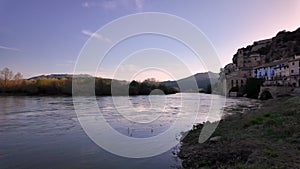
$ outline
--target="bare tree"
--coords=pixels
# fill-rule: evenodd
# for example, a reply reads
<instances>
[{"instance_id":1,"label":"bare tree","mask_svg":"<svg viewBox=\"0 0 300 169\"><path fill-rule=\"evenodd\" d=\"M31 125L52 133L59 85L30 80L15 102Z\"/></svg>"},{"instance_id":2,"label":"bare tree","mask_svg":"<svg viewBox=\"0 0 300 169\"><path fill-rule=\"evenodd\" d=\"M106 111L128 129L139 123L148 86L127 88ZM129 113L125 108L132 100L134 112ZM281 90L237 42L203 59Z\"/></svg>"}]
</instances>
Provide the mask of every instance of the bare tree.
<instances>
[{"instance_id":1,"label":"bare tree","mask_svg":"<svg viewBox=\"0 0 300 169\"><path fill-rule=\"evenodd\" d=\"M23 75L19 72L18 72L14 75L13 80L14 78L14 84L16 88L20 87L22 83L23 79L22 81L23 77Z\"/></svg>"},{"instance_id":2,"label":"bare tree","mask_svg":"<svg viewBox=\"0 0 300 169\"><path fill-rule=\"evenodd\" d=\"M13 79L16 80L22 80L23 79L23 75L19 72L18 72L15 74Z\"/></svg>"},{"instance_id":3,"label":"bare tree","mask_svg":"<svg viewBox=\"0 0 300 169\"><path fill-rule=\"evenodd\" d=\"M7 87L8 81L12 79L13 77L13 73L10 69L6 67L7 68L5 68L1 71L0 72L0 80L1 78L3 82L4 83L2 84L5 90Z\"/></svg>"}]
</instances>

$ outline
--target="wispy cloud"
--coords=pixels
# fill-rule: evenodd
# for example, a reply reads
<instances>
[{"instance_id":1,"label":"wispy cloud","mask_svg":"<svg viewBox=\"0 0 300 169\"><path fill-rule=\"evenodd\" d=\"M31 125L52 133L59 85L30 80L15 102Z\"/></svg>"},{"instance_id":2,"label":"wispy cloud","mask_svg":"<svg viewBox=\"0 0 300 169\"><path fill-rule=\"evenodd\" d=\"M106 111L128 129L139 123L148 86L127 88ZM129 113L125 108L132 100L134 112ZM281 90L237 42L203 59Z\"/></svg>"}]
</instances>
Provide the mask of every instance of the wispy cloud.
<instances>
[{"instance_id":1,"label":"wispy cloud","mask_svg":"<svg viewBox=\"0 0 300 169\"><path fill-rule=\"evenodd\" d=\"M95 7L99 7L109 10L115 9L116 8L118 4L117 5L117 1L109 0L111 1L95 2L86 2L82 3L82 7L88 8Z\"/></svg>"},{"instance_id":2,"label":"wispy cloud","mask_svg":"<svg viewBox=\"0 0 300 169\"><path fill-rule=\"evenodd\" d=\"M106 1L99 2L95 2L87 1L82 3L82 7L87 8L97 7L100 8L107 10L113 10L121 8L134 8L136 11L141 12L143 11L145 2L144 0L104 0Z\"/></svg>"},{"instance_id":3,"label":"wispy cloud","mask_svg":"<svg viewBox=\"0 0 300 169\"><path fill-rule=\"evenodd\" d=\"M88 2L84 2L83 4L82 2L82 7L89 7L89 3Z\"/></svg>"},{"instance_id":4,"label":"wispy cloud","mask_svg":"<svg viewBox=\"0 0 300 169\"><path fill-rule=\"evenodd\" d=\"M8 50L15 51L19 51L17 52L22 51L20 49L9 47L1 45L0 44L0 49Z\"/></svg>"},{"instance_id":5,"label":"wispy cloud","mask_svg":"<svg viewBox=\"0 0 300 169\"><path fill-rule=\"evenodd\" d=\"M138 12L142 12L144 8L144 0L135 0L136 9Z\"/></svg>"},{"instance_id":6,"label":"wispy cloud","mask_svg":"<svg viewBox=\"0 0 300 169\"><path fill-rule=\"evenodd\" d=\"M93 38L96 38L97 39L106 41L108 43L112 43L111 39L108 38L100 34L98 34L88 30L82 30L82 32L83 34Z\"/></svg>"},{"instance_id":7,"label":"wispy cloud","mask_svg":"<svg viewBox=\"0 0 300 169\"><path fill-rule=\"evenodd\" d=\"M117 6L117 1L106 1L102 3L101 6L106 9L115 9Z\"/></svg>"}]
</instances>

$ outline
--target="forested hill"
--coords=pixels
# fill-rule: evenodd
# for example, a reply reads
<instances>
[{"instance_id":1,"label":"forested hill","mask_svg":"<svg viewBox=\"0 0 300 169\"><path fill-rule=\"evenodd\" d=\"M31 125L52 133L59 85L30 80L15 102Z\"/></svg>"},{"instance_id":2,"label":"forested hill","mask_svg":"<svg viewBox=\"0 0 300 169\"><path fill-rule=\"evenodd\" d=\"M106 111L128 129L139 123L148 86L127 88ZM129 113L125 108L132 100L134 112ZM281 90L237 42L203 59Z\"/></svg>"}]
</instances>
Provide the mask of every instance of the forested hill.
<instances>
[{"instance_id":1,"label":"forested hill","mask_svg":"<svg viewBox=\"0 0 300 169\"><path fill-rule=\"evenodd\" d=\"M175 81L167 81L161 82L167 86L172 87L178 87L178 84L181 84L182 88L179 90L182 92L188 92L192 90L193 90L194 82L196 81L197 84L200 91L201 89L205 92L207 92L209 90L210 86L216 84L218 80L219 76L219 74L211 72L206 72L202 73L198 73L194 75L188 77Z\"/></svg>"}]
</instances>

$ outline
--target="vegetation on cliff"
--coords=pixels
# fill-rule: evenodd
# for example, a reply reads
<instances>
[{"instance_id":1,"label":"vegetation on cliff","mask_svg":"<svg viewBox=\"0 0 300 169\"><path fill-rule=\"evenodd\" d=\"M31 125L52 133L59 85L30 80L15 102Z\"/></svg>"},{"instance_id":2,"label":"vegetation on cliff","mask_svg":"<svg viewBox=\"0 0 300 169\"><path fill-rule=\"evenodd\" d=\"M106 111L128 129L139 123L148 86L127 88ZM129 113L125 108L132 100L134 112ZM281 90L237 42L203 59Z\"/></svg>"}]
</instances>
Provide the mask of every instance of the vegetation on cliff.
<instances>
[{"instance_id":1,"label":"vegetation on cliff","mask_svg":"<svg viewBox=\"0 0 300 169\"><path fill-rule=\"evenodd\" d=\"M296 55L300 55L300 27L296 30L291 32L285 30L278 33L277 34L276 36L269 40L264 40L262 41L267 41L265 46L257 49L258 50L254 49L259 46L258 42L255 42L251 45L246 46L248 47L240 48L245 52L243 53L249 57L253 54L258 54L265 57L263 57L263 63L268 63L277 60L285 58L289 58L294 56ZM238 54L236 53L233 58L233 63L237 64L236 63L236 58Z\"/></svg>"}]
</instances>

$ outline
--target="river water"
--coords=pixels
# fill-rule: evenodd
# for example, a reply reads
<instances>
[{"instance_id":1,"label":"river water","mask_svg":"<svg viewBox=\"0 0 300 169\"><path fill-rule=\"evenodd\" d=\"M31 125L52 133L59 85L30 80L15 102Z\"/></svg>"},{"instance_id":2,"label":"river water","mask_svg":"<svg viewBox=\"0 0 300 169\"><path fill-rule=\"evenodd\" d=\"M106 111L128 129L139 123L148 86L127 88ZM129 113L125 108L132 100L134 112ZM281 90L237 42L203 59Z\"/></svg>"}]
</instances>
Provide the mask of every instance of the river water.
<instances>
[{"instance_id":1,"label":"river water","mask_svg":"<svg viewBox=\"0 0 300 169\"><path fill-rule=\"evenodd\" d=\"M13 168L57 168L61 169L72 168L126 169L141 168L145 169L160 168L166 169L180 166L180 160L174 155L179 146L177 145L162 154L146 158L132 158L119 156L112 153L108 150L103 149L92 141L80 124L78 117L75 111L72 97L39 97L8 96L4 97L0 97L0 169ZM175 94L166 96L154 96L149 100L149 96L143 96L125 97L124 99L132 104L129 106L123 106L117 110L114 106L116 104L111 97L97 97L96 101L106 122L122 135L132 138L147 138L157 136L166 131L174 122L174 116L178 116L181 110L182 94ZM184 94L187 96L191 95L200 99L199 104L199 114L193 123L198 123L204 121L210 108L212 99L225 99L221 96L217 96L201 94ZM225 106L233 106L239 104L247 105L253 101L245 99L228 99L227 97ZM184 111L194 110L193 105L189 105ZM119 140L110 140L112 145L117 145ZM118 112L120 110L125 112L127 119ZM159 107L162 103L161 98L164 98L163 107ZM163 108L158 110L156 107Z\"/></svg>"}]
</instances>

